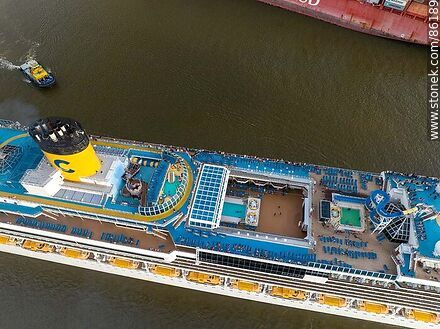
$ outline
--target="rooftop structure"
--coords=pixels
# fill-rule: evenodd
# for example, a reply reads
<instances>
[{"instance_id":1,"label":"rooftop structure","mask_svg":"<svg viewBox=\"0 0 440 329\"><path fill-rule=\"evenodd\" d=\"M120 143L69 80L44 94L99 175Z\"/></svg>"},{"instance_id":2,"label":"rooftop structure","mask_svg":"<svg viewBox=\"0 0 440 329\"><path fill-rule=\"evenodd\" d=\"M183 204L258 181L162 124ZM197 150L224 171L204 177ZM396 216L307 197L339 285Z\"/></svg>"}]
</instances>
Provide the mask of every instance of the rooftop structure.
<instances>
[{"instance_id":1,"label":"rooftop structure","mask_svg":"<svg viewBox=\"0 0 440 329\"><path fill-rule=\"evenodd\" d=\"M229 171L223 167L212 165L203 165L200 172L189 216L189 225L194 227L214 229L219 226L221 214L225 197Z\"/></svg>"}]
</instances>

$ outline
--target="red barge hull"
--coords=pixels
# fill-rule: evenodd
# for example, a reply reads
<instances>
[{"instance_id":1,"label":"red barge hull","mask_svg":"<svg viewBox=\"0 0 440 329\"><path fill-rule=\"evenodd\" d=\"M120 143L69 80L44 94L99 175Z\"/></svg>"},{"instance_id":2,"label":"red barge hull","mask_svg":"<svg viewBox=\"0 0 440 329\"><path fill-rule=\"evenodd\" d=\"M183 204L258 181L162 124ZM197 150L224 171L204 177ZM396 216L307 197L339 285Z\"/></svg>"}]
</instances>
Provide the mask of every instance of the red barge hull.
<instances>
[{"instance_id":1,"label":"red barge hull","mask_svg":"<svg viewBox=\"0 0 440 329\"><path fill-rule=\"evenodd\" d=\"M259 1L291 11L302 14L328 22L343 27L368 34L419 44L424 45L428 45L428 25L427 21L428 11L427 5L418 2L408 1L406 8L402 11L385 7L383 4L376 5L366 2L362 2L355 0L257 0Z\"/></svg>"}]
</instances>

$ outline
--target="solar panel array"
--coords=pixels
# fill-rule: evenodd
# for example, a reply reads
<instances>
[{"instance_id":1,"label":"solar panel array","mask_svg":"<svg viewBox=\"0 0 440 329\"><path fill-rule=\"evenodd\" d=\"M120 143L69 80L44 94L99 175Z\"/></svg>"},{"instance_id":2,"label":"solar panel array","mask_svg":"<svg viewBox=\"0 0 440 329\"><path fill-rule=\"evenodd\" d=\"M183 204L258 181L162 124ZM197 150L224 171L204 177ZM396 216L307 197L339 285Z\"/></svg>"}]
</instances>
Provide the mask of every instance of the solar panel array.
<instances>
[{"instance_id":1,"label":"solar panel array","mask_svg":"<svg viewBox=\"0 0 440 329\"><path fill-rule=\"evenodd\" d=\"M321 200L320 203L320 221L326 221L330 219L331 215L331 211L330 202L325 200Z\"/></svg>"},{"instance_id":2,"label":"solar panel array","mask_svg":"<svg viewBox=\"0 0 440 329\"><path fill-rule=\"evenodd\" d=\"M102 199L102 195L100 194L91 193L79 191L75 191L66 189L60 189L54 196L54 197L64 199L66 200L79 202L91 204L98 205L101 203Z\"/></svg>"},{"instance_id":3,"label":"solar panel array","mask_svg":"<svg viewBox=\"0 0 440 329\"><path fill-rule=\"evenodd\" d=\"M227 182L228 170L224 167L209 165L204 165L200 174L200 177L197 186L190 214L190 225L201 227L213 228L216 224L219 214L220 208L226 187Z\"/></svg>"}]
</instances>

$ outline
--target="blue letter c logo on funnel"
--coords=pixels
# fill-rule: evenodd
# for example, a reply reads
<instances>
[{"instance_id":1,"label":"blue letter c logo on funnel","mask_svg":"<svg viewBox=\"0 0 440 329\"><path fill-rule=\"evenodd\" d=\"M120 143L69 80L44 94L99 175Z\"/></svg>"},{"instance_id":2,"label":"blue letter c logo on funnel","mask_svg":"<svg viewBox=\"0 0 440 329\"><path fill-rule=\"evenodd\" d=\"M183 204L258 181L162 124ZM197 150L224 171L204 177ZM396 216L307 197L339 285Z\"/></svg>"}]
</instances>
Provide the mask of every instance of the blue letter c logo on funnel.
<instances>
[{"instance_id":1,"label":"blue letter c logo on funnel","mask_svg":"<svg viewBox=\"0 0 440 329\"><path fill-rule=\"evenodd\" d=\"M64 160L56 159L58 160L54 160L54 164L64 172L68 173L72 173L76 171L75 170L66 168L63 168L63 166L68 165L71 163L69 162Z\"/></svg>"}]
</instances>

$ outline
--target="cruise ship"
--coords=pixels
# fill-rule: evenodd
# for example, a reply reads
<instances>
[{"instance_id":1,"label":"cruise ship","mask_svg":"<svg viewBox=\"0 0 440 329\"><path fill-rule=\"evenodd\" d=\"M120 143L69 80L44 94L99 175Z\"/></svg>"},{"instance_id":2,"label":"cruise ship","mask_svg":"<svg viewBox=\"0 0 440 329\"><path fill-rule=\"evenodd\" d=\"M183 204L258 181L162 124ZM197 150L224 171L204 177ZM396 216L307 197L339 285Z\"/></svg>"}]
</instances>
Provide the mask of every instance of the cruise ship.
<instances>
[{"instance_id":1,"label":"cruise ship","mask_svg":"<svg viewBox=\"0 0 440 329\"><path fill-rule=\"evenodd\" d=\"M216 294L410 328L440 328L440 182L438 178L386 171L375 173L194 149L88 135L77 121L65 118L44 118L26 127L17 122L2 120L0 124L0 251L88 269Z\"/></svg>"}]
</instances>

